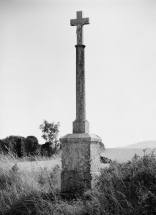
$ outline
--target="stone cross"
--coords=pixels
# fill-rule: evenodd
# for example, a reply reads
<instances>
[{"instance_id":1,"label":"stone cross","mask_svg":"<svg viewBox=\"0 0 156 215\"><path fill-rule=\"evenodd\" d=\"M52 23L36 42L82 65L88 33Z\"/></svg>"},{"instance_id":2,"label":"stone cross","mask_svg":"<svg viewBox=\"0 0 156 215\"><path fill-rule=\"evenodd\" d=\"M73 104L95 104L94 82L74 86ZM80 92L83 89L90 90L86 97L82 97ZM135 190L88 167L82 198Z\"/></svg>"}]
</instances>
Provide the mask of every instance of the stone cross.
<instances>
[{"instance_id":1,"label":"stone cross","mask_svg":"<svg viewBox=\"0 0 156 215\"><path fill-rule=\"evenodd\" d=\"M85 24L89 24L89 18L82 18L82 12L78 11L77 14L77 19L71 20L71 26L77 26L77 36L76 55L76 119L73 123L73 133L65 135L65 136L59 139L62 144L62 161L61 184L61 192L64 196L64 193L68 194L71 193L83 192L85 189L89 189L93 187L97 176L100 174L100 153L104 146L102 142L101 138L94 134L89 134L89 124L86 119L85 98L85 71L84 67L85 63L84 52L85 45L82 44L82 26Z\"/></svg>"},{"instance_id":2,"label":"stone cross","mask_svg":"<svg viewBox=\"0 0 156 215\"><path fill-rule=\"evenodd\" d=\"M82 18L82 11L78 11L77 14L77 19L74 19L70 20L70 21L71 26L77 26L77 45L75 46L76 48L76 119L73 123L73 133L89 133L89 123L86 119L86 114L85 95L85 63L84 50L85 46L81 43L83 43L82 32L82 26L86 24L89 24L89 18Z\"/></svg>"},{"instance_id":3,"label":"stone cross","mask_svg":"<svg viewBox=\"0 0 156 215\"><path fill-rule=\"evenodd\" d=\"M77 32L76 30L77 36L77 45L82 45L83 43L83 30L82 32L83 28L82 30L83 25L88 24L89 24L89 18L82 18L82 11L78 11L77 14L77 19L71 19L70 22L71 26L77 26Z\"/></svg>"}]
</instances>

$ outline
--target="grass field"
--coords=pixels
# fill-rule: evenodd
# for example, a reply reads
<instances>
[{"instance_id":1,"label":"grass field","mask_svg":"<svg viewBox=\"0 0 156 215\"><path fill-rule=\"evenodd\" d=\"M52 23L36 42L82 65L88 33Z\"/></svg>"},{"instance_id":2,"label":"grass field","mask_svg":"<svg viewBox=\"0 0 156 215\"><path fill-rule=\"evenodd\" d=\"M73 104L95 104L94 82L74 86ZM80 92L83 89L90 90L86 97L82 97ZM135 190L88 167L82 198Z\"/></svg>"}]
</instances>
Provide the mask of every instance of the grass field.
<instances>
[{"instance_id":1,"label":"grass field","mask_svg":"<svg viewBox=\"0 0 156 215\"><path fill-rule=\"evenodd\" d=\"M0 155L0 215L25 215L29 214L36 215L41 214L48 215L52 214L57 215L62 215L66 214L73 215L99 215L103 214L110 215L125 215L141 215L143 214L152 215L156 214L156 157L154 153L144 152L142 157L135 156L130 162L124 162L120 163L115 161L111 163L109 168L102 168L100 177L98 178L97 183L93 189L84 191L83 195L79 196L75 199L69 200L62 199L60 195L60 176L61 172L60 159L60 155L49 159L45 157L25 158L21 160L12 155Z\"/></svg>"}]
</instances>

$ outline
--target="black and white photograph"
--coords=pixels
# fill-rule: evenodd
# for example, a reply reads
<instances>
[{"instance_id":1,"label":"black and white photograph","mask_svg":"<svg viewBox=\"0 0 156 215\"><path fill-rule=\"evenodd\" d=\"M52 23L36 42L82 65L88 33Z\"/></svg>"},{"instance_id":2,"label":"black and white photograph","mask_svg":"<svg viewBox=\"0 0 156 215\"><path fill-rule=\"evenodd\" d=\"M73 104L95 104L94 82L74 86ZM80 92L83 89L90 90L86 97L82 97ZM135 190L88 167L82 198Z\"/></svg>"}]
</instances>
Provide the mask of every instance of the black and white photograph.
<instances>
[{"instance_id":1,"label":"black and white photograph","mask_svg":"<svg viewBox=\"0 0 156 215\"><path fill-rule=\"evenodd\" d=\"M156 214L156 0L0 0L0 215L152 215Z\"/></svg>"}]
</instances>

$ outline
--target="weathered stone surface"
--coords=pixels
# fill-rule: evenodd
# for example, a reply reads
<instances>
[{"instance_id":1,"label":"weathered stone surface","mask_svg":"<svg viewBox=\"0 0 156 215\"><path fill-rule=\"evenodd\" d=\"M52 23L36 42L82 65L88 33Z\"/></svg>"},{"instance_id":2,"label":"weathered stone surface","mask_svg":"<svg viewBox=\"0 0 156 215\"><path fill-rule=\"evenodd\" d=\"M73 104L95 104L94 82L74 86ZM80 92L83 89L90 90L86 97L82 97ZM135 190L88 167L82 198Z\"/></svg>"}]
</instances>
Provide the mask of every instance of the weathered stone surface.
<instances>
[{"instance_id":1,"label":"weathered stone surface","mask_svg":"<svg viewBox=\"0 0 156 215\"><path fill-rule=\"evenodd\" d=\"M83 190L83 189L92 187L94 183L95 177L100 174L100 153L102 149L103 143L102 145L102 140L97 135L85 133L78 133L76 134L69 134L65 135L62 139L61 137L60 140L62 144L62 165L61 184L61 188L62 192L66 192L70 191L71 192Z\"/></svg>"},{"instance_id":2,"label":"weathered stone surface","mask_svg":"<svg viewBox=\"0 0 156 215\"><path fill-rule=\"evenodd\" d=\"M89 133L89 123L86 119L86 113L85 94L85 75L84 50L85 46L83 45L78 45L74 46L76 47L76 119L73 123L73 133Z\"/></svg>"},{"instance_id":3,"label":"weathered stone surface","mask_svg":"<svg viewBox=\"0 0 156 215\"><path fill-rule=\"evenodd\" d=\"M89 123L87 120L81 121L77 121L76 119L73 123L73 133L89 133Z\"/></svg>"},{"instance_id":4,"label":"weathered stone surface","mask_svg":"<svg viewBox=\"0 0 156 215\"><path fill-rule=\"evenodd\" d=\"M68 134L61 138L60 137L61 142L66 142L68 139L68 141L72 141L76 140L77 143L77 139L85 139L87 141L91 141L89 140L93 141L93 140L95 141L102 142L102 140L98 135L87 133L83 133L79 134L81 133L78 133L74 134Z\"/></svg>"},{"instance_id":5,"label":"weathered stone surface","mask_svg":"<svg viewBox=\"0 0 156 215\"><path fill-rule=\"evenodd\" d=\"M76 193L81 192L85 189L88 188L90 189L92 185L91 184L92 177L90 173L88 172L82 172L82 173L75 171L62 171L61 176L61 191L63 192L67 192Z\"/></svg>"}]
</instances>

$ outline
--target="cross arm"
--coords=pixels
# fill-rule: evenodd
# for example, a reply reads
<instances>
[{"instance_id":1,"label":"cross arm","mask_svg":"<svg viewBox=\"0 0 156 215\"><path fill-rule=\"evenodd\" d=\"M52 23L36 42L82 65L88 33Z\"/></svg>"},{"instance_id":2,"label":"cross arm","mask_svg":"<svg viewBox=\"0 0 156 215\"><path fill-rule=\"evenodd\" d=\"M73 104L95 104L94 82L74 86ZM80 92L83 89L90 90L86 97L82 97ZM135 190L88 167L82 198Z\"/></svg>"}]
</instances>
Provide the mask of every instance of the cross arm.
<instances>
[{"instance_id":1,"label":"cross arm","mask_svg":"<svg viewBox=\"0 0 156 215\"><path fill-rule=\"evenodd\" d=\"M76 26L78 23L77 24L77 19L71 19L70 22L71 27L72 26Z\"/></svg>"},{"instance_id":2,"label":"cross arm","mask_svg":"<svg viewBox=\"0 0 156 215\"><path fill-rule=\"evenodd\" d=\"M82 21L83 19L82 24L82 25L87 24L89 24L89 18L83 18Z\"/></svg>"},{"instance_id":3,"label":"cross arm","mask_svg":"<svg viewBox=\"0 0 156 215\"><path fill-rule=\"evenodd\" d=\"M70 25L73 26L77 26L78 24L82 25L89 24L89 18L82 18L81 20L75 19L71 19L70 21Z\"/></svg>"}]
</instances>

